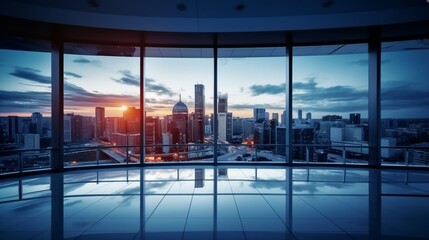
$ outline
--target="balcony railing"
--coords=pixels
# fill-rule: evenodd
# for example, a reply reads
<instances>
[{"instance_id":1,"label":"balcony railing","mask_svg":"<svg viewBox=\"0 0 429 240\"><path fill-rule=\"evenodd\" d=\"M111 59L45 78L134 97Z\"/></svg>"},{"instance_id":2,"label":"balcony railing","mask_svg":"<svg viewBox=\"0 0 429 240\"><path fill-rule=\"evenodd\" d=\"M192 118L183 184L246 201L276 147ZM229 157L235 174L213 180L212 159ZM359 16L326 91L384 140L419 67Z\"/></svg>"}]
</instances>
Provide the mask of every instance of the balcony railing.
<instances>
[{"instance_id":1,"label":"balcony railing","mask_svg":"<svg viewBox=\"0 0 429 240\"><path fill-rule=\"evenodd\" d=\"M140 164L140 146L83 146L64 147L64 168L86 166L121 165L135 165ZM304 144L293 144L292 149L292 163L307 164L360 165L368 165L368 157L369 147L361 145L326 145ZM277 144L256 144L252 145L234 144L218 144L216 157L218 163L227 163L242 164L250 163L273 164L286 164L290 161L286 157L287 145ZM175 145L146 145L144 162L148 164L177 163L215 163L214 145L210 144L187 144ZM9 150L0 152L0 174L17 173L47 169L51 167L51 149L29 149L25 150ZM424 167L429 165L429 147L396 146L394 147L381 147L381 164L388 166L420 166Z\"/></svg>"}]
</instances>

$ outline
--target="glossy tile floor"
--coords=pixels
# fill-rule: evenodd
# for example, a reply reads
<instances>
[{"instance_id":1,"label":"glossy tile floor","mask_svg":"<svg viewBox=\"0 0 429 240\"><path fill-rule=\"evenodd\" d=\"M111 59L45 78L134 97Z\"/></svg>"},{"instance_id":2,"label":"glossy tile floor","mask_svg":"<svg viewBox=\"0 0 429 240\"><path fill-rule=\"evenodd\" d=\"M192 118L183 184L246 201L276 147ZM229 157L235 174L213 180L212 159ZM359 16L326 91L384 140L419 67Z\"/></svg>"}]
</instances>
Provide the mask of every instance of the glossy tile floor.
<instances>
[{"instance_id":1,"label":"glossy tile floor","mask_svg":"<svg viewBox=\"0 0 429 240\"><path fill-rule=\"evenodd\" d=\"M382 239L429 239L429 171L411 171L326 168L278 168L252 167L244 168L186 167L174 168L147 168L107 169L87 171L73 171L62 174L42 175L17 179L0 180L0 239L157 239L235 239Z\"/></svg>"}]
</instances>

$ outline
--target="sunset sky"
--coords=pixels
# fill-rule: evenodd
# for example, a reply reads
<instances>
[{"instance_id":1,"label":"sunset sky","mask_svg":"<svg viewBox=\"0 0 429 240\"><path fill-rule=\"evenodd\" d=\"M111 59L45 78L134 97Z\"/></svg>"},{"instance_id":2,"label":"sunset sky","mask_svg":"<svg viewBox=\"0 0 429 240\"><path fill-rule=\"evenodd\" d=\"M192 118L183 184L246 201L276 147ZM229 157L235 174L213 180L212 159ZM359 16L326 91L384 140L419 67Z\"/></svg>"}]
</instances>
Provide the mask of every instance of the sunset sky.
<instances>
[{"instance_id":1,"label":"sunset sky","mask_svg":"<svg viewBox=\"0 0 429 240\"><path fill-rule=\"evenodd\" d=\"M368 85L367 54L307 56L294 56L293 83L293 116L296 117L298 109L302 109L304 114L311 111L313 118L320 118L324 115L335 114L348 118L348 113L357 112L366 118L368 109ZM65 54L64 59L64 71L65 113L72 113L94 117L95 107L106 107L106 116L122 116L121 105L139 107L139 57L92 56ZM218 92L228 94L229 111L233 112L234 116L251 117L253 107L265 107L270 113L283 111L285 106L285 57L266 57L240 58L219 58L218 67ZM206 114L211 114L213 105L213 58L159 58L149 57L145 59L146 101L148 115L161 116L168 115L181 94L182 100L188 107L190 112L194 112L194 84L205 84ZM7 50L0 50L0 96L2 103L0 107L0 115L30 116L32 112L41 112L45 116L50 116L50 53ZM429 117L429 113L426 109L429 104L429 64L427 60L429 50L413 50L407 51L382 53L382 117L398 118L417 117Z\"/></svg>"}]
</instances>

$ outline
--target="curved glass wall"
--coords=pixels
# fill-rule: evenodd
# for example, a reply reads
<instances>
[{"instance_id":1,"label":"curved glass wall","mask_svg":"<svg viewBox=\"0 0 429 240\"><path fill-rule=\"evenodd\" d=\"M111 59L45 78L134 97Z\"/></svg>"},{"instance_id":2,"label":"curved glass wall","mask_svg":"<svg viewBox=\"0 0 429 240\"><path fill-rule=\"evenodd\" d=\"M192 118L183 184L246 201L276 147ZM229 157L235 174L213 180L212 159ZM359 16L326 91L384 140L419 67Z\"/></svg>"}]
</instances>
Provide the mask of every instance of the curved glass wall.
<instances>
[{"instance_id":1,"label":"curved glass wall","mask_svg":"<svg viewBox=\"0 0 429 240\"><path fill-rule=\"evenodd\" d=\"M417 40L394 42L383 42L382 47L381 70L381 127L382 131L381 136L381 159L383 165L408 165L423 166L429 164L429 114L428 110L429 102L429 83L428 79L429 73L428 61L429 55L429 40L428 39Z\"/></svg>"},{"instance_id":2,"label":"curved glass wall","mask_svg":"<svg viewBox=\"0 0 429 240\"><path fill-rule=\"evenodd\" d=\"M171 48L145 46L145 56L140 56L140 46L95 45L76 43L63 43L64 106L64 150L60 150L63 155L65 167L96 165L155 163L276 163L280 164L299 163L368 164L370 147L380 149L380 158L376 162L386 165L401 165L424 166L428 164L429 120L426 108L429 104L426 78L429 74L424 60L428 57L427 39L395 42L384 42L381 46L381 102L380 146L369 146L369 117L376 115L369 111L369 106L376 103L369 102L369 75L374 76L368 69L376 64L368 60L368 43L309 46L293 46L292 79L288 79L288 56L285 47ZM51 56L49 44L45 42L32 48L13 47L18 50L1 49L0 72L2 78L0 115L1 172L6 173L51 167L52 126L51 119ZM291 113L293 122L287 123L286 113ZM292 96L288 99L287 88L292 87ZM292 159L286 158L290 146ZM292 102L292 109L287 109L288 100ZM292 144L287 146L287 136Z\"/></svg>"},{"instance_id":3,"label":"curved glass wall","mask_svg":"<svg viewBox=\"0 0 429 240\"><path fill-rule=\"evenodd\" d=\"M292 138L294 162L318 162L331 163L368 164L368 44L341 44L339 45L331 45L296 47L292 50L294 54L293 63L293 97L292 101L293 107Z\"/></svg>"},{"instance_id":4,"label":"curved glass wall","mask_svg":"<svg viewBox=\"0 0 429 240\"><path fill-rule=\"evenodd\" d=\"M64 66L64 167L70 167L86 165L119 164L138 163L140 159L140 81L139 55L140 51L138 47L123 47L96 45L65 43Z\"/></svg>"},{"instance_id":5,"label":"curved glass wall","mask_svg":"<svg viewBox=\"0 0 429 240\"><path fill-rule=\"evenodd\" d=\"M0 108L0 173L16 172L49 168L51 163L50 155L51 139L51 70L50 59L51 55L48 43L40 41L34 41L34 48L28 48L26 41L33 41L27 39L23 39L15 41L15 46L21 50L0 49L0 97L1 101Z\"/></svg>"}]
</instances>

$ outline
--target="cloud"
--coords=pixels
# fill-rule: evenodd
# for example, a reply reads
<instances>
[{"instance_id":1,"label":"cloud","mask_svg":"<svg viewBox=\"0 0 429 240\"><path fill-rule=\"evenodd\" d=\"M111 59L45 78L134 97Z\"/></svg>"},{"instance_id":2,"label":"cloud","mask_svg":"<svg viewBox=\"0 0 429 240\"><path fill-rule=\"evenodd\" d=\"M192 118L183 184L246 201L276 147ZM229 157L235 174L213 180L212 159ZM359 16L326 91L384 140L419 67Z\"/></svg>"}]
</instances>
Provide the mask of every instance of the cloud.
<instances>
[{"instance_id":1,"label":"cloud","mask_svg":"<svg viewBox=\"0 0 429 240\"><path fill-rule=\"evenodd\" d=\"M93 107L98 106L102 104L107 107L117 106L119 102L120 103L126 103L132 105L139 105L139 96L129 95L104 94L89 92L81 87L80 87L68 82L64 82L64 96L65 106L78 106Z\"/></svg>"},{"instance_id":2,"label":"cloud","mask_svg":"<svg viewBox=\"0 0 429 240\"><path fill-rule=\"evenodd\" d=\"M82 76L72 72L64 72L64 76L65 75L77 78L82 78Z\"/></svg>"},{"instance_id":3,"label":"cloud","mask_svg":"<svg viewBox=\"0 0 429 240\"><path fill-rule=\"evenodd\" d=\"M134 86L140 86L140 80L138 75L132 75L132 73L128 70L122 70L118 72L123 76L119 79L111 78L115 81L122 84Z\"/></svg>"},{"instance_id":4,"label":"cloud","mask_svg":"<svg viewBox=\"0 0 429 240\"><path fill-rule=\"evenodd\" d=\"M350 86L344 86L340 85L329 87L319 87L317 81L316 83L316 78L309 78L307 82L297 82L293 84L293 97L295 101L313 101L334 102L347 101L364 100L368 98L368 91L354 88Z\"/></svg>"},{"instance_id":5,"label":"cloud","mask_svg":"<svg viewBox=\"0 0 429 240\"><path fill-rule=\"evenodd\" d=\"M99 66L101 62L97 60L90 60L86 58L80 57L73 60L74 63L83 64L91 64L95 66Z\"/></svg>"},{"instance_id":6,"label":"cloud","mask_svg":"<svg viewBox=\"0 0 429 240\"><path fill-rule=\"evenodd\" d=\"M285 84L277 85L267 84L265 85L253 85L250 87L251 95L254 96L258 96L264 94L274 95L279 94L284 94L285 92Z\"/></svg>"},{"instance_id":7,"label":"cloud","mask_svg":"<svg viewBox=\"0 0 429 240\"><path fill-rule=\"evenodd\" d=\"M10 73L10 75L20 78L24 79L43 84L51 84L51 78L48 76L46 76L42 75L40 70L33 69L31 68L15 67L13 72Z\"/></svg>"},{"instance_id":8,"label":"cloud","mask_svg":"<svg viewBox=\"0 0 429 240\"><path fill-rule=\"evenodd\" d=\"M316 79L317 78L312 77L307 79L307 82L294 82L293 85L293 90L315 90L317 86Z\"/></svg>"},{"instance_id":9,"label":"cloud","mask_svg":"<svg viewBox=\"0 0 429 240\"><path fill-rule=\"evenodd\" d=\"M51 92L38 92L32 91L26 92L12 91L8 91L0 90L0 100L2 103L0 106L0 112L4 113L31 112L50 112L51 104Z\"/></svg>"},{"instance_id":10,"label":"cloud","mask_svg":"<svg viewBox=\"0 0 429 240\"><path fill-rule=\"evenodd\" d=\"M148 92L152 92L157 94L158 96L167 95L171 97L175 94L171 89L167 87L162 84L157 84L155 80L153 79L146 78L145 81L145 90Z\"/></svg>"},{"instance_id":11,"label":"cloud","mask_svg":"<svg viewBox=\"0 0 429 240\"><path fill-rule=\"evenodd\" d=\"M80 57L81 58L74 59L73 62L76 63L91 63L91 61L87 59Z\"/></svg>"},{"instance_id":12,"label":"cloud","mask_svg":"<svg viewBox=\"0 0 429 240\"><path fill-rule=\"evenodd\" d=\"M231 104L227 106L229 107L227 108L234 109L245 109L262 108L271 109L284 110L285 107L281 105L263 104Z\"/></svg>"},{"instance_id":13,"label":"cloud","mask_svg":"<svg viewBox=\"0 0 429 240\"><path fill-rule=\"evenodd\" d=\"M416 108L420 108L425 109L429 104L429 95L426 88L418 88L418 85L410 83L406 85L402 83L403 84L397 85L392 85L388 88L382 88L381 97L381 105L382 109L389 110L405 109Z\"/></svg>"}]
</instances>

